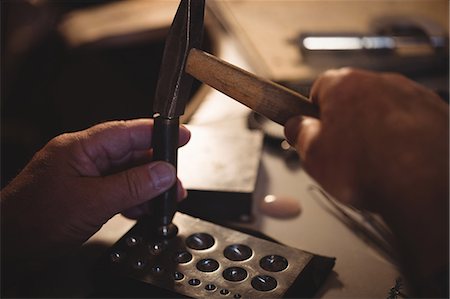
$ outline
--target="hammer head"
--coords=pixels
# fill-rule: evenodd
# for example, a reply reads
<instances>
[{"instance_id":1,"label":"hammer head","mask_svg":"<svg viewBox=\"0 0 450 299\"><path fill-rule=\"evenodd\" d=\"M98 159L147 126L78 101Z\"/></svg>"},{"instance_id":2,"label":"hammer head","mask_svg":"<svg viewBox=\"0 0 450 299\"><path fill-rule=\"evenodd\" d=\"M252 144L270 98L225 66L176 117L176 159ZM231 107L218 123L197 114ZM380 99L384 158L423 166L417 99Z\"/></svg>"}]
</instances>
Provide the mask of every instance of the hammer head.
<instances>
[{"instance_id":1,"label":"hammer head","mask_svg":"<svg viewBox=\"0 0 450 299\"><path fill-rule=\"evenodd\" d=\"M181 0L167 37L165 42L165 46L158 80L156 90L153 109L155 113L159 113L162 117L169 118L178 117L184 113L185 106L190 94L193 78L185 72L185 65L190 49L200 47L202 38L205 0Z\"/></svg>"}]
</instances>

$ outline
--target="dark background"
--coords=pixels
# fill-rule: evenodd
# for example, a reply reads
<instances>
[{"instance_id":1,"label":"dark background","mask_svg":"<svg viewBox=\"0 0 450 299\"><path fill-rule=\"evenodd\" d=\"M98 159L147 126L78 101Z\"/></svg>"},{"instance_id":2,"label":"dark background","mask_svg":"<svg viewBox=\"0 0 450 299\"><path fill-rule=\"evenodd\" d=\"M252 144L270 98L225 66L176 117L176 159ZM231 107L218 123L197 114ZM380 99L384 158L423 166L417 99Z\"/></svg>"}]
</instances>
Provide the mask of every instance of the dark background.
<instances>
[{"instance_id":1,"label":"dark background","mask_svg":"<svg viewBox=\"0 0 450 299\"><path fill-rule=\"evenodd\" d=\"M155 90L165 39L155 40L134 38L132 43L126 43L112 46L105 40L74 49L67 47L57 29L57 25L63 15L75 9L101 5L107 1L50 1L40 5L33 5L26 1L1 1L2 42L1 135L1 186L5 186L31 158L33 154L54 137L63 132L81 130L106 120L127 119L152 116L152 101Z\"/></svg>"}]
</instances>

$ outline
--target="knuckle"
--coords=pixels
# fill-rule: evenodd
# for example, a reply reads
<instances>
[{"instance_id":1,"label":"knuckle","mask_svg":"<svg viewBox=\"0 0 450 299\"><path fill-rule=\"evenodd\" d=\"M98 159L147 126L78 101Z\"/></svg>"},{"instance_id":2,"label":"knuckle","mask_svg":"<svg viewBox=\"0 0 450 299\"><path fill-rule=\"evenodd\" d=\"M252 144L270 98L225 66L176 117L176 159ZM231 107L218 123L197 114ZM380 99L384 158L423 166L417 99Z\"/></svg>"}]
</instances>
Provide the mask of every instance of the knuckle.
<instances>
[{"instance_id":1,"label":"knuckle","mask_svg":"<svg viewBox=\"0 0 450 299\"><path fill-rule=\"evenodd\" d=\"M46 148L51 149L56 149L65 147L72 143L73 137L73 133L65 133L55 137L48 142L46 146Z\"/></svg>"},{"instance_id":2,"label":"knuckle","mask_svg":"<svg viewBox=\"0 0 450 299\"><path fill-rule=\"evenodd\" d=\"M114 130L125 130L127 126L127 121L123 120L119 120L115 121L110 121L97 124L80 132L86 136L91 137L97 135L97 134L107 130L113 129Z\"/></svg>"},{"instance_id":3,"label":"knuckle","mask_svg":"<svg viewBox=\"0 0 450 299\"><path fill-rule=\"evenodd\" d=\"M336 75L334 83L328 91L328 96L341 104L345 103L346 104L353 103L357 100L364 100L367 92L370 86L372 81L373 73L370 72L352 68L343 68L345 69L340 69L338 74Z\"/></svg>"},{"instance_id":4,"label":"knuckle","mask_svg":"<svg viewBox=\"0 0 450 299\"><path fill-rule=\"evenodd\" d=\"M340 69L327 71L320 76L317 81L316 91L317 95L325 99L333 99L332 103L333 102L340 102L348 100L352 98L356 94L358 94L366 77L368 76L368 72L352 68L342 68Z\"/></svg>"},{"instance_id":5,"label":"knuckle","mask_svg":"<svg viewBox=\"0 0 450 299\"><path fill-rule=\"evenodd\" d=\"M381 74L381 77L388 81L402 83L406 81L410 81L406 77L398 73L388 72L386 72Z\"/></svg>"},{"instance_id":6,"label":"knuckle","mask_svg":"<svg viewBox=\"0 0 450 299\"><path fill-rule=\"evenodd\" d=\"M348 87L353 88L358 85L354 83L359 83L366 78L367 78L367 73L360 70L355 69L351 68L344 68L346 69L341 69L341 71L338 76L339 84L340 82L340 87Z\"/></svg>"},{"instance_id":7,"label":"knuckle","mask_svg":"<svg viewBox=\"0 0 450 299\"><path fill-rule=\"evenodd\" d=\"M321 78L331 80L346 80L363 75L363 71L355 68L349 67L343 67L343 68L327 70L318 78Z\"/></svg>"},{"instance_id":8,"label":"knuckle","mask_svg":"<svg viewBox=\"0 0 450 299\"><path fill-rule=\"evenodd\" d=\"M127 124L127 121L123 120L118 120L114 121L111 121L102 123L97 125L91 128L97 131L98 130L103 130L109 128L113 128L122 129L126 128Z\"/></svg>"},{"instance_id":9,"label":"knuckle","mask_svg":"<svg viewBox=\"0 0 450 299\"><path fill-rule=\"evenodd\" d=\"M37 152L35 157L42 159L49 160L49 162L52 160L59 160L63 158L63 157L67 157L68 153L72 151L75 144L77 140L77 137L75 133L65 133L55 137L48 142L42 149Z\"/></svg>"}]
</instances>

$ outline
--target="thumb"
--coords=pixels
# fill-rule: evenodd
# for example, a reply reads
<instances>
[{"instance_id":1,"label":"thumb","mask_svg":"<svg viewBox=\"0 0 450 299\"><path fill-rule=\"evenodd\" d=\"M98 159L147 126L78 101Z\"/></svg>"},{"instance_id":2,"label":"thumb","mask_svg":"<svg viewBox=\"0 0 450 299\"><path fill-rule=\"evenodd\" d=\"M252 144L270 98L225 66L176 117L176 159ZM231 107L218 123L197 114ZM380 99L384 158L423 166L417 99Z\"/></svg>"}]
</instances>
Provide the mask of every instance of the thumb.
<instances>
[{"instance_id":1,"label":"thumb","mask_svg":"<svg viewBox=\"0 0 450 299\"><path fill-rule=\"evenodd\" d=\"M103 200L102 204L109 218L122 211L145 202L157 196L173 186L176 182L176 169L170 164L165 162L157 161L146 165L135 167L119 173L112 175L103 178L99 187L103 189L98 193L108 195Z\"/></svg>"},{"instance_id":2,"label":"thumb","mask_svg":"<svg viewBox=\"0 0 450 299\"><path fill-rule=\"evenodd\" d=\"M289 120L288 121L285 126L285 134L288 141L292 146L294 146L302 159L305 160L308 152L311 146L315 141L321 129L321 121L314 118L308 117L296 117Z\"/></svg>"}]
</instances>

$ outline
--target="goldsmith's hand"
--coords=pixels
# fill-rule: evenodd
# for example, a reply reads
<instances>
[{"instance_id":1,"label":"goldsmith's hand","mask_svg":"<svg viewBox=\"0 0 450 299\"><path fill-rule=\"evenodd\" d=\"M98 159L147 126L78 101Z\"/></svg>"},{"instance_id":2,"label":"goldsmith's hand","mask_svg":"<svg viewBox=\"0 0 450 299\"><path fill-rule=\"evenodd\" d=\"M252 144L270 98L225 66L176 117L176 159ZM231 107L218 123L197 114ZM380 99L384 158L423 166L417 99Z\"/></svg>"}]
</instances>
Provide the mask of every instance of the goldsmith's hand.
<instances>
[{"instance_id":1,"label":"goldsmith's hand","mask_svg":"<svg viewBox=\"0 0 450 299\"><path fill-rule=\"evenodd\" d=\"M79 132L60 135L49 142L43 149L38 152L20 174L7 186L1 192L2 247L3 261L7 261L13 268L19 264L47 262L50 257L58 257L79 246L102 227L104 223L114 215L127 209L127 216L138 217L148 211L146 202L169 188L177 182L175 170L170 164L163 162L151 162L152 153L151 144L153 121L149 119L107 122ZM180 127L180 146L189 141L190 133L186 128ZM178 180L179 199L187 195Z\"/></svg>"},{"instance_id":2,"label":"goldsmith's hand","mask_svg":"<svg viewBox=\"0 0 450 299\"><path fill-rule=\"evenodd\" d=\"M422 190L422 186L432 184L434 190L445 194L444 190L448 182L448 123L449 115L448 106L435 93L400 75L389 73L374 73L366 71L345 68L326 72L315 81L311 93L311 100L320 107L321 120L305 117L292 119L286 124L285 132L289 142L296 147L303 161L305 169L330 193L338 199L347 203L377 211L381 205L390 204L401 194L408 194L413 188L415 192L422 192L423 198L429 197L428 189Z\"/></svg>"},{"instance_id":3,"label":"goldsmith's hand","mask_svg":"<svg viewBox=\"0 0 450 299\"><path fill-rule=\"evenodd\" d=\"M352 69L342 69L325 72L312 86L311 99L320 107L320 120L304 117L289 120L284 130L289 142L295 146L303 161L305 169L332 195L343 202L380 213L398 236L404 260L411 262L408 270L419 272L423 281L446 263L448 268L448 239L449 141L449 107L433 92L401 75L389 73L377 73Z\"/></svg>"}]
</instances>

